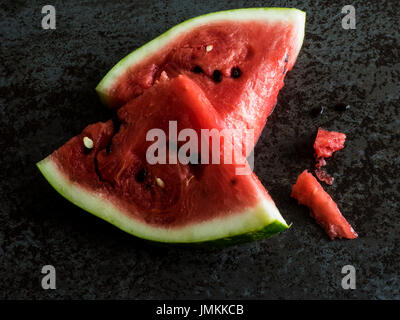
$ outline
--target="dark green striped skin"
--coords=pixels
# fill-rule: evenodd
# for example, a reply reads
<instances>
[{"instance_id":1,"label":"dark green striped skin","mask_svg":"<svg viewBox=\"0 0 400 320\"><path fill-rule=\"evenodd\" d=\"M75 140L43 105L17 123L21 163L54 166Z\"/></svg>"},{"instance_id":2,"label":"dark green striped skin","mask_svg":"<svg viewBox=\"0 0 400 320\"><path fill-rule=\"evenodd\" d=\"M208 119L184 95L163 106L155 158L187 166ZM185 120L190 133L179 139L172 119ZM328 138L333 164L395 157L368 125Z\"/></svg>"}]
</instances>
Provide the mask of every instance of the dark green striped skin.
<instances>
[{"instance_id":1,"label":"dark green striped skin","mask_svg":"<svg viewBox=\"0 0 400 320\"><path fill-rule=\"evenodd\" d=\"M261 229L246 233L234 236L200 242L177 243L161 242L149 240L150 239L138 238L151 245L163 247L169 247L173 246L178 247L194 248L211 249L225 248L231 246L251 242L268 238L288 229L291 227L291 224L288 226L278 221L276 221Z\"/></svg>"}]
</instances>

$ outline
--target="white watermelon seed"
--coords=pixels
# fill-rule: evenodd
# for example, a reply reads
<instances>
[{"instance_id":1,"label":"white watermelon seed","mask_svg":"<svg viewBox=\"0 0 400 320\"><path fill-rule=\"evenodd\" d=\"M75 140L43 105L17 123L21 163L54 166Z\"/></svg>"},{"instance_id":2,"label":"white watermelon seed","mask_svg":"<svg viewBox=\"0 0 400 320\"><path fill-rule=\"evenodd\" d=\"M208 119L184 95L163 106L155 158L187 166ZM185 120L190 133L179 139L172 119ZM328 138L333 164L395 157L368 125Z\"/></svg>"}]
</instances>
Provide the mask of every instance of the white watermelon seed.
<instances>
[{"instance_id":1,"label":"white watermelon seed","mask_svg":"<svg viewBox=\"0 0 400 320\"><path fill-rule=\"evenodd\" d=\"M166 187L165 186L165 184L162 179L157 177L156 180L157 185L162 188Z\"/></svg>"},{"instance_id":2,"label":"white watermelon seed","mask_svg":"<svg viewBox=\"0 0 400 320\"><path fill-rule=\"evenodd\" d=\"M206 51L209 52L213 49L213 45L209 45L206 47Z\"/></svg>"},{"instance_id":3,"label":"white watermelon seed","mask_svg":"<svg viewBox=\"0 0 400 320\"><path fill-rule=\"evenodd\" d=\"M94 145L93 140L86 136L83 139L84 146L89 149L92 149Z\"/></svg>"}]
</instances>

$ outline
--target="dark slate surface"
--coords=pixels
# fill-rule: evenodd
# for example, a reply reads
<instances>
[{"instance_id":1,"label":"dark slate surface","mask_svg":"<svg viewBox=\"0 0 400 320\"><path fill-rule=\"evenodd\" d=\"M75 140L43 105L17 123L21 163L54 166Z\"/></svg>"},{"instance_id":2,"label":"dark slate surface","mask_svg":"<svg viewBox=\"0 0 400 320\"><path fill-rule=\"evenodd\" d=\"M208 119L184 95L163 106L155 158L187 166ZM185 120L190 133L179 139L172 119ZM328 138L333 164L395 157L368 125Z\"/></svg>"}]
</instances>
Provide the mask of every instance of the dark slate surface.
<instances>
[{"instance_id":1,"label":"dark slate surface","mask_svg":"<svg viewBox=\"0 0 400 320\"><path fill-rule=\"evenodd\" d=\"M20 299L203 298L313 298L374 298L379 299L400 298L399 281L399 164L400 137L399 100L400 84L398 8L395 1L354 1L357 11L357 30L344 30L341 26L341 3L337 5L328 1L194 1L102 1L50 1L57 9L57 30L41 30L42 1L0 3L1 56L0 75L0 168L0 298ZM270 239L223 249L194 249L153 246L126 234L72 205L53 190L36 169L34 164L80 131L89 123L107 119L110 115L95 96L94 87L110 67L132 50L179 22L204 13L224 9L254 6L279 6L296 7L307 11L306 39L295 68L287 75L286 85L280 94L278 106L270 119L256 148L256 172L275 200L285 218L294 224L291 229ZM306 208L299 206L288 195L300 171L313 166L312 144L318 126L343 131L348 135L345 149L334 155L327 168L336 178L335 184L327 189L359 234L359 239L352 241L331 241L309 216ZM57 271L57 289L44 291L40 285L42 265L53 264ZM348 291L341 289L342 266L352 264L357 269L357 289ZM341 115L332 109L336 102L350 103L352 108ZM308 111L317 106L325 106L325 111L320 118L311 118Z\"/></svg>"}]
</instances>

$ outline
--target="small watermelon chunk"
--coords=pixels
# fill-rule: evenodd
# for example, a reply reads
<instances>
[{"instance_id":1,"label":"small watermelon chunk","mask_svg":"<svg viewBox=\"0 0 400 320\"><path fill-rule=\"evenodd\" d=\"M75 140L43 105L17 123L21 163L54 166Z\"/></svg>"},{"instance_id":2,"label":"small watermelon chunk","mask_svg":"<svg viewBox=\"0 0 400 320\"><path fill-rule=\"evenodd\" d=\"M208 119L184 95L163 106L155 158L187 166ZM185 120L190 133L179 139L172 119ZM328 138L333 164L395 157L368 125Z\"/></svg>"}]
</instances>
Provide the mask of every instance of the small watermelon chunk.
<instances>
[{"instance_id":1,"label":"small watermelon chunk","mask_svg":"<svg viewBox=\"0 0 400 320\"><path fill-rule=\"evenodd\" d=\"M328 185L332 185L334 181L334 177L333 177L326 172L326 171L322 169L317 167L314 172L315 172L315 174L319 180L324 182L328 184Z\"/></svg>"},{"instance_id":2,"label":"small watermelon chunk","mask_svg":"<svg viewBox=\"0 0 400 320\"><path fill-rule=\"evenodd\" d=\"M319 127L316 139L314 143L314 149L316 153L316 158L326 158L331 157L333 153L344 148L344 144L347 136L343 133L332 131L327 131Z\"/></svg>"},{"instance_id":3,"label":"small watermelon chunk","mask_svg":"<svg viewBox=\"0 0 400 320\"><path fill-rule=\"evenodd\" d=\"M354 239L358 237L357 234L341 213L337 205L331 197L324 190L320 184L311 173L306 170L301 173L292 189L291 196L296 199L299 203L305 205L311 209L311 215L324 229L332 241L335 238L341 238Z\"/></svg>"},{"instance_id":4,"label":"small watermelon chunk","mask_svg":"<svg viewBox=\"0 0 400 320\"><path fill-rule=\"evenodd\" d=\"M315 166L318 170L319 169L326 165L326 163L325 159L321 157L322 158L318 158L317 157Z\"/></svg>"}]
</instances>

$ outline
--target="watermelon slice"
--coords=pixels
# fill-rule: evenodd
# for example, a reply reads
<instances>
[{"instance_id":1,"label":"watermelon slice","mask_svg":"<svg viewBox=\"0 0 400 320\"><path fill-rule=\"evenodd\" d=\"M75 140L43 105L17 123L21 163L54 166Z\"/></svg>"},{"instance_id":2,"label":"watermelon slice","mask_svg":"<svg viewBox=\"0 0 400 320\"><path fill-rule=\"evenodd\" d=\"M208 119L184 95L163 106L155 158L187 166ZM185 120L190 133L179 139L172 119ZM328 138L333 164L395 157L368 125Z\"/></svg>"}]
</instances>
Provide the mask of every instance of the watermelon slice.
<instances>
[{"instance_id":1,"label":"watermelon slice","mask_svg":"<svg viewBox=\"0 0 400 320\"><path fill-rule=\"evenodd\" d=\"M306 170L301 173L292 189L291 196L297 200L301 204L305 205L310 208L312 217L320 224L331 239L338 238L342 238L353 239L358 237L357 234L341 213L337 205L329 195L322 187L312 174Z\"/></svg>"},{"instance_id":2,"label":"watermelon slice","mask_svg":"<svg viewBox=\"0 0 400 320\"><path fill-rule=\"evenodd\" d=\"M164 71L170 76L185 74L198 84L219 114L226 128L236 128L242 130L253 130L254 142L242 148L249 153L260 135L268 117L275 107L278 93L282 87L285 75L294 65L303 41L305 25L305 13L297 9L281 8L253 8L217 12L201 16L181 23L128 55L111 69L98 85L96 89L102 100L112 108L116 108L142 94L155 83Z\"/></svg>"},{"instance_id":3,"label":"watermelon slice","mask_svg":"<svg viewBox=\"0 0 400 320\"><path fill-rule=\"evenodd\" d=\"M135 236L154 241L173 243L188 243L214 241L237 241L252 240L272 235L288 228L271 198L253 172L247 175L237 175L237 169L247 165L241 156L230 164L196 164L196 161L186 164L169 162L165 164L149 164L147 153L153 142L147 140L148 131L155 128L168 132L171 121L177 124L177 132L190 128L200 137L204 129L223 129L223 122L201 88L186 76L181 75L171 79L165 76L141 95L118 110L119 129L111 121L89 125L82 133L68 141L65 145L37 164L44 176L58 192L73 203ZM173 158L175 150L167 142L165 146L168 156ZM200 158L206 153L212 151L211 145L207 145L205 149L201 149ZM218 156L224 156L224 148L220 148Z\"/></svg>"}]
</instances>

